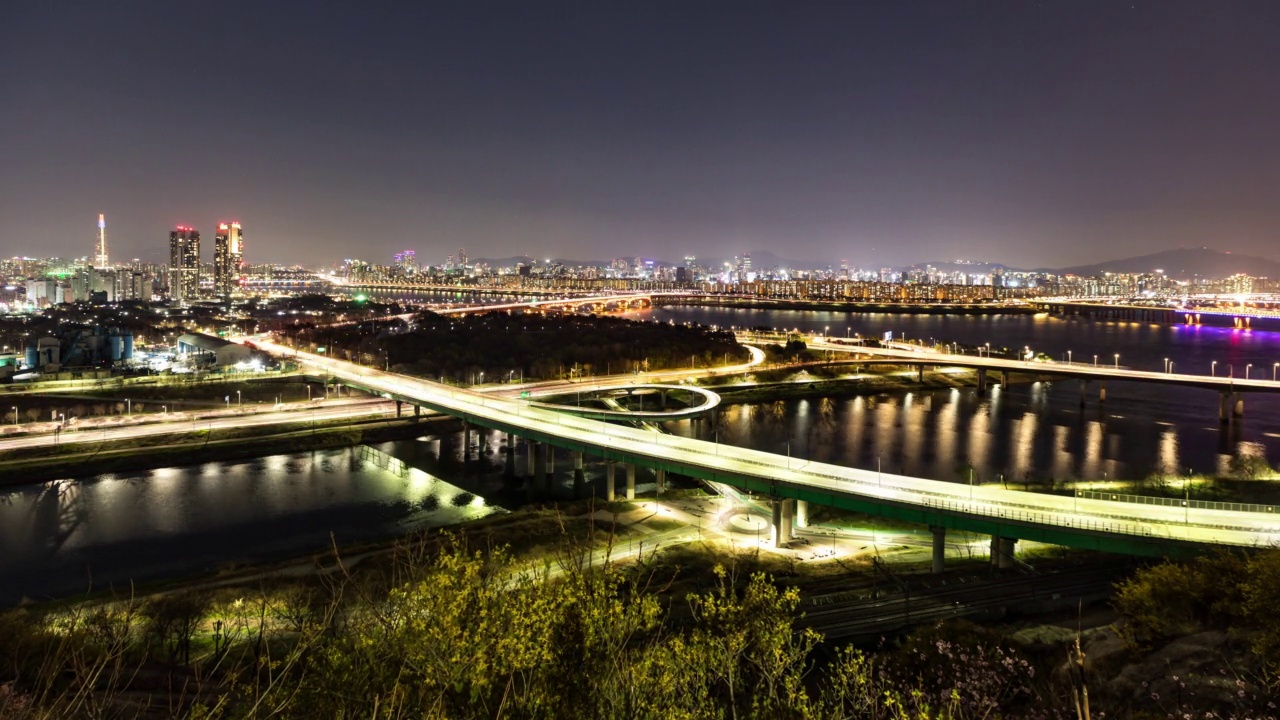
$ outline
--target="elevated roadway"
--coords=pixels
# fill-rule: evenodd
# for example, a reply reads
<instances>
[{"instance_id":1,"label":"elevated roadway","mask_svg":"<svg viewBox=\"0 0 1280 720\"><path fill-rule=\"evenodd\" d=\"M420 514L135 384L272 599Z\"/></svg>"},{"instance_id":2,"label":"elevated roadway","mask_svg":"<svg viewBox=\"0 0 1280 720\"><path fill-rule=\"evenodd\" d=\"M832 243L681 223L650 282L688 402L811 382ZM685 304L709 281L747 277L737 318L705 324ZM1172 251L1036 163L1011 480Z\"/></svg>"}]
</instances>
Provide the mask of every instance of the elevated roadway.
<instances>
[{"instance_id":1,"label":"elevated roadway","mask_svg":"<svg viewBox=\"0 0 1280 720\"><path fill-rule=\"evenodd\" d=\"M291 356L349 385L390 398L450 415L472 424L603 459L719 483L785 500L797 500L919 523L943 531L947 529L986 534L1005 540L1023 539L1066 546L1150 556L1195 554L1213 546L1260 547L1280 544L1280 515L1271 507L1246 512L1197 507L1152 506L1095 499L1030 493L989 486L980 487L862 470L794 458L566 415L521 401L458 388L305 353L264 341L255 341L263 350Z\"/></svg>"}]
</instances>

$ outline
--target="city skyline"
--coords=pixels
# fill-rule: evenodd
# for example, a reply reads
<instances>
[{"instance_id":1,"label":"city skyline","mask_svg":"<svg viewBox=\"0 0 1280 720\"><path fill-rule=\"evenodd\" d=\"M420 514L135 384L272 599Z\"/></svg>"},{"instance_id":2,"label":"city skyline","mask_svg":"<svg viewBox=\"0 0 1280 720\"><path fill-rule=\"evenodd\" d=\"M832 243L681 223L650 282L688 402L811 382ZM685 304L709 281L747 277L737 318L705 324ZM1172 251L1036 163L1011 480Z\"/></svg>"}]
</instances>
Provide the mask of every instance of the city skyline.
<instances>
[{"instance_id":1,"label":"city skyline","mask_svg":"<svg viewBox=\"0 0 1280 720\"><path fill-rule=\"evenodd\" d=\"M921 2L851 7L824 5L660 5L614 10L561 5L501 9L411 8L363 14L341 9L231 3L201 8L142 3L128 10L15 3L0 10L5 59L17 78L0 132L25 141L9 153L0 191L0 241L10 252L84 255L82 217L111 214L113 255L163 260L163 229L208 218L253 218L256 258L283 263L301 255L330 262L356 253L381 257L408 246L442 259L462 245L478 256L608 257L642 253L670 259L770 250L793 257L895 265L956 257L990 258L1025 267L1078 265L1121 247L1128 255L1196 245L1270 257L1280 213L1265 189L1277 185L1280 164L1267 121L1280 106L1266 71L1280 60L1268 33L1280 10L1269 3L1089 3L1042 7ZM235 97L236 114L202 111L198 98ZM226 39L229 52L203 52ZM168 112L176 101L192 112Z\"/></svg>"}]
</instances>

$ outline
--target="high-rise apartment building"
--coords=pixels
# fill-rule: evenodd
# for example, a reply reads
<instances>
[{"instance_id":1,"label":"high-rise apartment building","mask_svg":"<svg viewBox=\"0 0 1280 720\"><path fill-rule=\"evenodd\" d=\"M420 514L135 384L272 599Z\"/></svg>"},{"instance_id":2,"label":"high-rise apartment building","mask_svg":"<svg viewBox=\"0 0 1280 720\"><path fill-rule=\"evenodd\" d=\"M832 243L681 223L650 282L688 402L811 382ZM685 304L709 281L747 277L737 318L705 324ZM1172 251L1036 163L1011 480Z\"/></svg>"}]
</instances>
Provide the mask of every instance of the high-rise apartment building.
<instances>
[{"instance_id":1,"label":"high-rise apartment building","mask_svg":"<svg viewBox=\"0 0 1280 720\"><path fill-rule=\"evenodd\" d=\"M215 293L224 298L229 296L240 284L240 272L243 256L243 244L242 229L239 222L219 223L215 237L214 268L214 283Z\"/></svg>"},{"instance_id":2,"label":"high-rise apartment building","mask_svg":"<svg viewBox=\"0 0 1280 720\"><path fill-rule=\"evenodd\" d=\"M105 268L109 267L109 263L106 234L105 229L105 218L104 214L99 214L98 221L98 232L95 245L94 262L94 267L99 268Z\"/></svg>"},{"instance_id":3,"label":"high-rise apartment building","mask_svg":"<svg viewBox=\"0 0 1280 720\"><path fill-rule=\"evenodd\" d=\"M190 302L198 297L200 277L200 233L191 227L179 226L169 234L170 258L168 275L169 279L169 298L180 303Z\"/></svg>"}]
</instances>

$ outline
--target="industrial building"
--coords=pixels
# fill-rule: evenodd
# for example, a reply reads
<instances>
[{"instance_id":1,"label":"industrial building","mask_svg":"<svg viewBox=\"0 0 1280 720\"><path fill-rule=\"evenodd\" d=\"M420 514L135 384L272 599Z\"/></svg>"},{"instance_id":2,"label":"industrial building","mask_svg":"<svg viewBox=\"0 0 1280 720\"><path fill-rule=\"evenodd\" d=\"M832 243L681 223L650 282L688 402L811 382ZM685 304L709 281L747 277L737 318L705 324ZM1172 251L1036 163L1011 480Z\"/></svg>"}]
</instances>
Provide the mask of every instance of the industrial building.
<instances>
[{"instance_id":1,"label":"industrial building","mask_svg":"<svg viewBox=\"0 0 1280 720\"><path fill-rule=\"evenodd\" d=\"M230 342L221 338L201 333L189 333L179 336L177 345L178 354L187 360L199 365L205 365L217 367L233 366L239 363L246 363L251 360L253 351L246 346Z\"/></svg>"}]
</instances>

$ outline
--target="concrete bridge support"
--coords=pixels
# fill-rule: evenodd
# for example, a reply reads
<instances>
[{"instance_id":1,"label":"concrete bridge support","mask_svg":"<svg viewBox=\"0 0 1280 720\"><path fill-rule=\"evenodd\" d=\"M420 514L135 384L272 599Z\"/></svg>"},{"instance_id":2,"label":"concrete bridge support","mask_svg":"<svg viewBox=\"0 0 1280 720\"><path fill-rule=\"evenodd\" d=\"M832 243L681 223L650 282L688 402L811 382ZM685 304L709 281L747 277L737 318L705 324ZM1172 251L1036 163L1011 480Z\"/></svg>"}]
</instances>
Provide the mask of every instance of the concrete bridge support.
<instances>
[{"instance_id":1,"label":"concrete bridge support","mask_svg":"<svg viewBox=\"0 0 1280 720\"><path fill-rule=\"evenodd\" d=\"M401 400L396 400L396 417L398 418L402 416L402 408L403 404Z\"/></svg>"},{"instance_id":2,"label":"concrete bridge support","mask_svg":"<svg viewBox=\"0 0 1280 720\"><path fill-rule=\"evenodd\" d=\"M775 548L785 547L790 541L792 534L792 525L794 514L794 500L777 498L771 502L772 516L773 544Z\"/></svg>"},{"instance_id":3,"label":"concrete bridge support","mask_svg":"<svg viewBox=\"0 0 1280 720\"><path fill-rule=\"evenodd\" d=\"M795 527L800 528L805 528L809 526L808 517L808 502L804 500L796 500L795 523Z\"/></svg>"},{"instance_id":4,"label":"concrete bridge support","mask_svg":"<svg viewBox=\"0 0 1280 720\"><path fill-rule=\"evenodd\" d=\"M922 384L924 382L925 368L926 367L922 364L917 365L917 382Z\"/></svg>"},{"instance_id":5,"label":"concrete bridge support","mask_svg":"<svg viewBox=\"0 0 1280 720\"><path fill-rule=\"evenodd\" d=\"M997 536L992 536L991 541L991 553L990 551L991 564L998 569L1008 569L1013 567L1015 550L1017 539Z\"/></svg>"},{"instance_id":6,"label":"concrete bridge support","mask_svg":"<svg viewBox=\"0 0 1280 720\"><path fill-rule=\"evenodd\" d=\"M546 496L550 496L551 483L546 471L547 463L547 459L551 456L550 447L544 443L538 442L535 445L535 457L534 472L530 480L531 485L536 487Z\"/></svg>"},{"instance_id":7,"label":"concrete bridge support","mask_svg":"<svg viewBox=\"0 0 1280 720\"><path fill-rule=\"evenodd\" d=\"M505 461L504 476L509 479L514 478L516 473L515 466L515 445L516 439L513 433L508 432L506 435Z\"/></svg>"},{"instance_id":8,"label":"concrete bridge support","mask_svg":"<svg viewBox=\"0 0 1280 720\"><path fill-rule=\"evenodd\" d=\"M471 452L471 426L469 422L463 419L463 460L467 462L470 458Z\"/></svg>"},{"instance_id":9,"label":"concrete bridge support","mask_svg":"<svg viewBox=\"0 0 1280 720\"><path fill-rule=\"evenodd\" d=\"M666 484L666 471L663 469L657 469L655 472L655 496L659 497L664 493Z\"/></svg>"},{"instance_id":10,"label":"concrete bridge support","mask_svg":"<svg viewBox=\"0 0 1280 720\"><path fill-rule=\"evenodd\" d=\"M1006 371L1001 371L1001 377L1000 384L1002 392L1008 388L1010 383L1010 373Z\"/></svg>"},{"instance_id":11,"label":"concrete bridge support","mask_svg":"<svg viewBox=\"0 0 1280 720\"><path fill-rule=\"evenodd\" d=\"M414 412L413 417L416 422L421 416L421 407L415 404L413 407Z\"/></svg>"},{"instance_id":12,"label":"concrete bridge support","mask_svg":"<svg viewBox=\"0 0 1280 720\"><path fill-rule=\"evenodd\" d=\"M1233 418L1242 418L1244 415L1244 395L1241 393L1235 393L1234 395Z\"/></svg>"},{"instance_id":13,"label":"concrete bridge support","mask_svg":"<svg viewBox=\"0 0 1280 720\"><path fill-rule=\"evenodd\" d=\"M1107 392L1106 381L1101 381L1099 388L1099 402L1105 402L1107 398Z\"/></svg>"},{"instance_id":14,"label":"concrete bridge support","mask_svg":"<svg viewBox=\"0 0 1280 720\"><path fill-rule=\"evenodd\" d=\"M944 571L945 563L945 551L946 527L932 526L930 528L932 535L932 553L931 572L938 575Z\"/></svg>"},{"instance_id":15,"label":"concrete bridge support","mask_svg":"<svg viewBox=\"0 0 1280 720\"><path fill-rule=\"evenodd\" d=\"M976 372L977 380L977 390L979 394L985 393L987 382L987 374L985 368L978 368Z\"/></svg>"},{"instance_id":16,"label":"concrete bridge support","mask_svg":"<svg viewBox=\"0 0 1280 720\"><path fill-rule=\"evenodd\" d=\"M538 442L530 440L526 443L527 455L526 473L528 480L532 485L537 479L536 471L537 467L536 462L536 457Z\"/></svg>"},{"instance_id":17,"label":"concrete bridge support","mask_svg":"<svg viewBox=\"0 0 1280 720\"><path fill-rule=\"evenodd\" d=\"M610 460L606 464L605 489L606 502L612 502L616 499L615 488L615 475L616 463Z\"/></svg>"},{"instance_id":18,"label":"concrete bridge support","mask_svg":"<svg viewBox=\"0 0 1280 720\"><path fill-rule=\"evenodd\" d=\"M1220 392L1219 415L1220 423L1224 425L1230 423L1231 405L1231 400L1232 394L1226 391Z\"/></svg>"},{"instance_id":19,"label":"concrete bridge support","mask_svg":"<svg viewBox=\"0 0 1280 720\"><path fill-rule=\"evenodd\" d=\"M1082 408L1086 406L1087 381L1083 380L1079 380L1078 383L1079 384L1080 396L1079 403Z\"/></svg>"},{"instance_id":20,"label":"concrete bridge support","mask_svg":"<svg viewBox=\"0 0 1280 720\"><path fill-rule=\"evenodd\" d=\"M636 466L631 462L626 465L626 491L625 496L626 500L635 500L636 470Z\"/></svg>"},{"instance_id":21,"label":"concrete bridge support","mask_svg":"<svg viewBox=\"0 0 1280 720\"><path fill-rule=\"evenodd\" d=\"M582 497L585 487L585 476L583 466L584 457L582 451L574 451L573 456L574 467L573 470L573 482L574 498L577 499Z\"/></svg>"}]
</instances>

